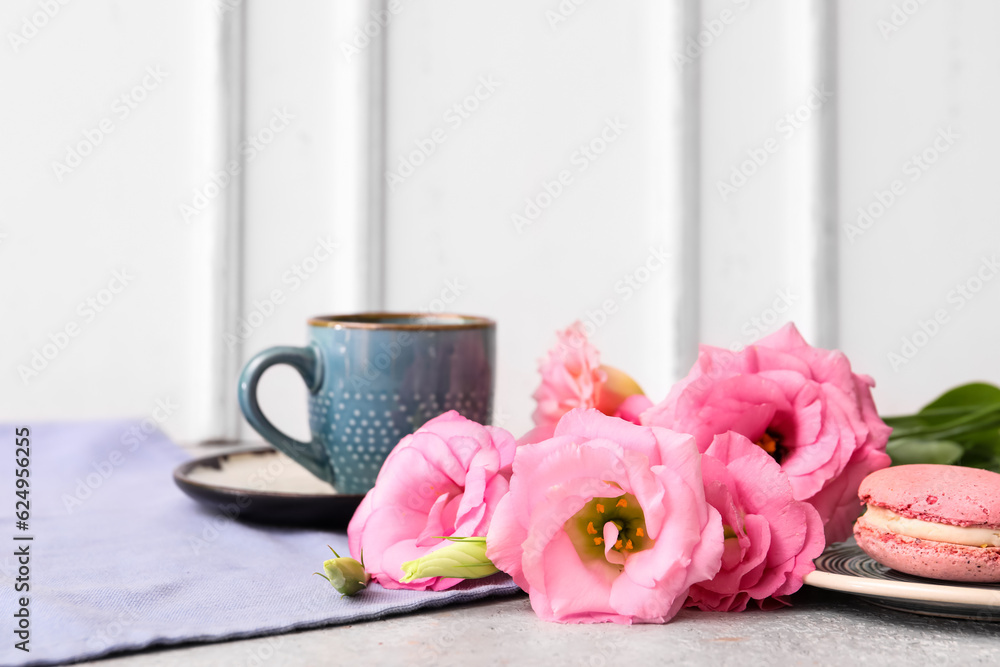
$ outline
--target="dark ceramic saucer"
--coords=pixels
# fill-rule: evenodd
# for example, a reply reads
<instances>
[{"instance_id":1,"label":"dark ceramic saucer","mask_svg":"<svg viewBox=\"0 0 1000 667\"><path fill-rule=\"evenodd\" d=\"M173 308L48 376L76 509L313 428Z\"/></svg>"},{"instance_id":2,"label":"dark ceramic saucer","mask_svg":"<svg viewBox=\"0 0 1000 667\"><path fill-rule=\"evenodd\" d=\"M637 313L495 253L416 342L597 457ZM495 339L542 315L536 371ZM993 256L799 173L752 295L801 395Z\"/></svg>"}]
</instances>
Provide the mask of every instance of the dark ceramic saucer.
<instances>
[{"instance_id":1,"label":"dark ceramic saucer","mask_svg":"<svg viewBox=\"0 0 1000 667\"><path fill-rule=\"evenodd\" d=\"M182 464L174 470L174 481L186 494L197 501L241 520L274 525L344 530L364 495L340 494L328 484L318 479L288 457L268 446L202 457Z\"/></svg>"}]
</instances>

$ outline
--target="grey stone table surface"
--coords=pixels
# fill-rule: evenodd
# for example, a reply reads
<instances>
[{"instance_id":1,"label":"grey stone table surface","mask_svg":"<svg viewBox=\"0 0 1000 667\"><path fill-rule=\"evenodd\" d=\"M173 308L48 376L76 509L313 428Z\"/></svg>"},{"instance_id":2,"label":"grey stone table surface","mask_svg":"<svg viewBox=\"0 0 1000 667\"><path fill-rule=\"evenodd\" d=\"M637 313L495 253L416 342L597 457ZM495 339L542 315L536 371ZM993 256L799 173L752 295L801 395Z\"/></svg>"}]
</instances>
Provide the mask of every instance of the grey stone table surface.
<instances>
[{"instance_id":1,"label":"grey stone table surface","mask_svg":"<svg viewBox=\"0 0 1000 667\"><path fill-rule=\"evenodd\" d=\"M442 667L480 665L672 665L836 665L844 667L866 665L919 667L925 665L1000 665L1000 623L977 622L916 615L877 607L855 597L806 586L793 597L794 607L767 612L711 613L685 609L669 625L566 625L544 622L535 616L525 595L449 607L377 621L229 642L158 649L86 663L109 667L197 667L315 665L409 665ZM207 448L184 444L195 455L204 455ZM208 450L217 454L230 448Z\"/></svg>"},{"instance_id":2,"label":"grey stone table surface","mask_svg":"<svg viewBox=\"0 0 1000 667\"><path fill-rule=\"evenodd\" d=\"M93 662L108 667L214 666L353 665L426 665L439 667L481 665L716 665L871 665L912 667L926 665L1000 665L1000 624L923 616L880 608L851 596L806 587L793 597L794 607L769 612L715 613L684 610L668 625L565 625L543 622L534 615L526 596L486 601L383 620L248 640L156 650Z\"/></svg>"}]
</instances>

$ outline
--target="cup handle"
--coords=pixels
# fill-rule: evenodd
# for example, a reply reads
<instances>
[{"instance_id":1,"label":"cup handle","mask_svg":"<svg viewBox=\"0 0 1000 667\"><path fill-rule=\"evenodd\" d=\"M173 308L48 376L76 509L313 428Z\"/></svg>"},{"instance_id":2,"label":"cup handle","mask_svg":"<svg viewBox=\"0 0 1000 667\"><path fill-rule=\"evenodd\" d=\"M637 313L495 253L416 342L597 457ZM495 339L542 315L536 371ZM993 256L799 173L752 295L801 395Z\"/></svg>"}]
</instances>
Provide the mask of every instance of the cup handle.
<instances>
[{"instance_id":1,"label":"cup handle","mask_svg":"<svg viewBox=\"0 0 1000 667\"><path fill-rule=\"evenodd\" d=\"M332 484L334 477L327 453L321 441L303 442L288 436L275 427L263 413L257 399L257 389L260 378L267 369L277 364L291 365L300 375L311 393L317 393L322 380L322 366L319 351L312 347L279 346L267 349L254 356L244 368L239 381L238 396L240 407L248 423L268 442L303 466L316 476Z\"/></svg>"}]
</instances>

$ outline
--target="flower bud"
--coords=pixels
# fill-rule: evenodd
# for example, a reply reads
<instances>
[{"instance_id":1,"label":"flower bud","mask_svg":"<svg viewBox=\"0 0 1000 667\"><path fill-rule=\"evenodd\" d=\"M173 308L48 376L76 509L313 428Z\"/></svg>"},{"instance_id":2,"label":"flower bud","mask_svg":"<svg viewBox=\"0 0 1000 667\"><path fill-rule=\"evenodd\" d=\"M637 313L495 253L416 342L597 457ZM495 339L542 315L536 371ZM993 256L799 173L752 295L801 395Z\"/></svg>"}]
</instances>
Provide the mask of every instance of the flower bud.
<instances>
[{"instance_id":1,"label":"flower bud","mask_svg":"<svg viewBox=\"0 0 1000 667\"><path fill-rule=\"evenodd\" d=\"M338 592L345 596L351 596L366 588L371 576L366 572L362 563L352 558L339 556L332 548L335 558L324 561L323 565L325 573L314 573L327 579Z\"/></svg>"},{"instance_id":2,"label":"flower bud","mask_svg":"<svg viewBox=\"0 0 1000 667\"><path fill-rule=\"evenodd\" d=\"M603 364L599 369L606 374L606 380L600 392L597 407L603 414L614 415L626 398L633 395L645 393L633 378L619 369Z\"/></svg>"},{"instance_id":3,"label":"flower bud","mask_svg":"<svg viewBox=\"0 0 1000 667\"><path fill-rule=\"evenodd\" d=\"M418 579L433 577L476 579L489 576L499 571L486 556L486 537L468 537L466 538L448 538L452 543L415 560L403 563L401 567L405 575L401 582L406 583Z\"/></svg>"}]
</instances>

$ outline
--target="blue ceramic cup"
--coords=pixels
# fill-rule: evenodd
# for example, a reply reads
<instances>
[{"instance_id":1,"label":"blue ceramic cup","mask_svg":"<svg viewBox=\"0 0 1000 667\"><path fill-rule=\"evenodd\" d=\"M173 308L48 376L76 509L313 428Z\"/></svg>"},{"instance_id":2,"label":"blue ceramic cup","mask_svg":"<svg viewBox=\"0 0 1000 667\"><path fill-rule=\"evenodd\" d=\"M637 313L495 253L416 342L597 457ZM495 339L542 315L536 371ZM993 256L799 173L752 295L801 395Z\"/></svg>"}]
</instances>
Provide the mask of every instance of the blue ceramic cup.
<instances>
[{"instance_id":1,"label":"blue ceramic cup","mask_svg":"<svg viewBox=\"0 0 1000 667\"><path fill-rule=\"evenodd\" d=\"M433 417L453 409L469 419L485 424L491 421L495 358L495 323L488 319L463 315L370 313L353 315L317 317L309 320L309 345L305 347L271 347L252 358L242 372L238 393L240 406L248 422L264 439L344 494L363 494L373 487L381 465L397 442ZM288 364L298 371L309 390L310 442L301 442L282 433L264 415L257 401L257 385L264 372L275 364Z\"/></svg>"}]
</instances>

